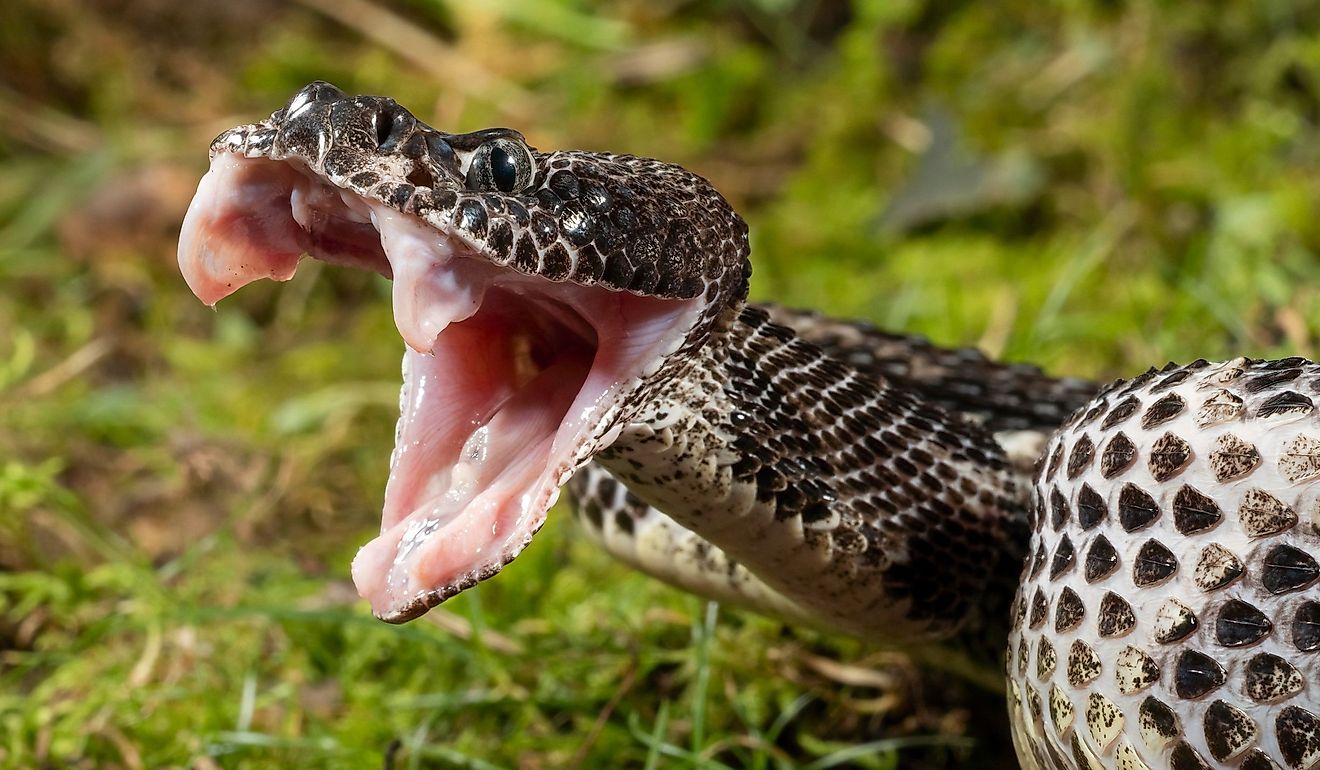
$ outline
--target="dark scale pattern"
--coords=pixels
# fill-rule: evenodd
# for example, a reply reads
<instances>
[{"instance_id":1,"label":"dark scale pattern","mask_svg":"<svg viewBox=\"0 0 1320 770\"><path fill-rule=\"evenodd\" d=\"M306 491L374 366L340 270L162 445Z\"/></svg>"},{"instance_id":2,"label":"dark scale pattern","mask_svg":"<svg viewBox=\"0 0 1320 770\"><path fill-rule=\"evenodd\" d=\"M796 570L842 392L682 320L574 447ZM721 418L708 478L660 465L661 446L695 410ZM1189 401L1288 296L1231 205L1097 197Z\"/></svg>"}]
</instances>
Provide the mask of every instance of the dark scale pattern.
<instances>
[{"instance_id":1,"label":"dark scale pattern","mask_svg":"<svg viewBox=\"0 0 1320 770\"><path fill-rule=\"evenodd\" d=\"M1048 602L1042 590L1037 590L1032 601L1029 622L1030 628L1038 628L1044 625L1048 615Z\"/></svg>"},{"instance_id":2,"label":"dark scale pattern","mask_svg":"<svg viewBox=\"0 0 1320 770\"><path fill-rule=\"evenodd\" d=\"M651 395L652 403L668 405L632 418L639 424L660 420L671 426L657 433L626 434L601 456L602 463L628 480L629 486L685 526L699 527L706 516L727 515L729 496L753 501L741 528L725 527L711 541L790 599L811 605L824 592L836 598L829 625L858 633L915 638L1004 619L1012 594L1007 585L1022 564L1026 539L1026 512L1003 451L983 431L901 389L852 369L769 318L767 312L749 306L718 329L720 344L705 347L693 378L666 382ZM682 486L671 485L658 470L716 455L730 456L726 475L697 472ZM781 521L801 530L801 539L768 550L764 544ZM852 555L845 563L830 563L811 554L842 550ZM821 572L784 570L783 563L821 563ZM1035 619L1040 604L1023 601L1026 616Z\"/></svg>"},{"instance_id":3,"label":"dark scale pattern","mask_svg":"<svg viewBox=\"0 0 1320 770\"><path fill-rule=\"evenodd\" d=\"M1222 517L1222 513L1213 499L1189 485L1184 485L1178 490L1173 503L1174 524L1182 535L1192 535L1212 529L1218 524Z\"/></svg>"},{"instance_id":4,"label":"dark scale pattern","mask_svg":"<svg viewBox=\"0 0 1320 770\"><path fill-rule=\"evenodd\" d=\"M1058 489L1054 488L1050 494L1051 527L1056 531L1061 530L1068 519L1071 509L1066 499Z\"/></svg>"},{"instance_id":5,"label":"dark scale pattern","mask_svg":"<svg viewBox=\"0 0 1320 770\"><path fill-rule=\"evenodd\" d=\"M1248 714L1222 700L1215 700L1206 711L1204 719L1205 738L1211 754L1216 760L1224 761L1237 756L1246 750L1256 738L1256 724Z\"/></svg>"},{"instance_id":6,"label":"dark scale pattern","mask_svg":"<svg viewBox=\"0 0 1320 770\"><path fill-rule=\"evenodd\" d=\"M1050 456L1044 478L1048 481L1054 480L1062 463L1065 448L1063 444L1059 442Z\"/></svg>"},{"instance_id":7,"label":"dark scale pattern","mask_svg":"<svg viewBox=\"0 0 1320 770\"><path fill-rule=\"evenodd\" d=\"M1305 686L1305 681L1299 670L1280 656L1269 653L1261 653L1251 658L1244 668L1243 689L1248 698L1259 703L1266 703L1286 699L1301 692Z\"/></svg>"},{"instance_id":8,"label":"dark scale pattern","mask_svg":"<svg viewBox=\"0 0 1320 770\"><path fill-rule=\"evenodd\" d=\"M1081 408L1046 446L1043 457L1059 457L1057 474L1037 488L1047 511L1053 500L1062 515L1034 533L1031 548L1053 557L1065 542L1077 565L1027 576L1024 594L1054 597L1047 621L1014 632L1033 646L1050 637L1062 658L1054 668L1030 667L1021 686L1052 695L1050 711L1066 718L1039 726L1047 745L1031 750L1044 770L1167 770L1171 768L1320 770L1320 680L1320 512L1320 366L1298 362L1283 367L1242 359L1226 364L1166 369L1106 389L1092 406ZM1094 449L1091 461L1071 463L1083 435Z\"/></svg>"},{"instance_id":9,"label":"dark scale pattern","mask_svg":"<svg viewBox=\"0 0 1320 770\"><path fill-rule=\"evenodd\" d=\"M1222 686L1226 679L1226 673L1221 665L1208 655L1196 650L1184 650L1177 658L1175 673L1175 691L1180 698L1191 699L1198 698Z\"/></svg>"},{"instance_id":10,"label":"dark scale pattern","mask_svg":"<svg viewBox=\"0 0 1320 770\"><path fill-rule=\"evenodd\" d=\"M1269 756L1259 749L1251 749L1244 757L1239 770L1280 770L1279 765L1269 758Z\"/></svg>"},{"instance_id":11,"label":"dark scale pattern","mask_svg":"<svg viewBox=\"0 0 1320 770\"><path fill-rule=\"evenodd\" d=\"M1171 393L1162 397L1153 403L1143 414L1141 420L1141 427L1146 430L1162 425L1180 414L1186 407L1186 402L1181 396L1175 393Z\"/></svg>"},{"instance_id":12,"label":"dark scale pattern","mask_svg":"<svg viewBox=\"0 0 1320 770\"><path fill-rule=\"evenodd\" d=\"M1134 484L1129 483L1124 485L1120 492L1118 507L1119 520L1124 530L1130 533L1150 526L1159 516L1161 511L1159 505L1150 494Z\"/></svg>"},{"instance_id":13,"label":"dark scale pattern","mask_svg":"<svg viewBox=\"0 0 1320 770\"><path fill-rule=\"evenodd\" d=\"M1072 450L1069 454L1067 466L1067 479L1074 479L1088 468L1094 456L1095 447L1088 435L1083 435L1073 446Z\"/></svg>"},{"instance_id":14,"label":"dark scale pattern","mask_svg":"<svg viewBox=\"0 0 1320 770\"><path fill-rule=\"evenodd\" d=\"M1082 529L1086 530L1092 528L1103 521L1107 515L1107 507L1104 501L1093 488L1084 483L1078 495L1077 507L1078 511L1078 522Z\"/></svg>"},{"instance_id":15,"label":"dark scale pattern","mask_svg":"<svg viewBox=\"0 0 1320 770\"><path fill-rule=\"evenodd\" d=\"M1210 766L1198 752L1185 741L1179 741L1170 756L1170 770L1211 770Z\"/></svg>"},{"instance_id":16,"label":"dark scale pattern","mask_svg":"<svg viewBox=\"0 0 1320 770\"><path fill-rule=\"evenodd\" d=\"M1048 770L1234 767L1313 770L1320 759L1320 723L1310 689L1320 637L1316 601L1316 499L1302 486L1320 478L1320 432L1314 424L1320 370L1301 359L1164 366L1097 392L1090 383L1049 378L1032 367L992 363L974 351L955 351L806 313L744 306L750 269L746 225L706 181L675 166L644 158L584 152L536 152L509 128L454 134L433 130L388 98L351 96L317 82L264 122L226 131L211 152L293 161L326 184L413 216L497 267L546 279L664 298L699 300L701 309L678 348L619 404L614 445L585 447L629 488L584 482L582 521L620 554L655 545L641 533L661 520L686 561L650 560L676 584L881 640L948 636L959 630L992 646L1012 605L1011 670L1017 693L1015 719L1039 723L1044 743L1022 748ZM1022 484L1036 456L1033 443L1007 452L989 433L1049 429L1060 424L1034 491ZM512 186L469 169L497 143L521 164ZM1009 600L1027 553L1033 554L1018 600ZM437 602L471 584L448 586ZM1047 692L1050 721L1039 722ZM591 465L584 480L605 473Z\"/></svg>"},{"instance_id":17,"label":"dark scale pattern","mask_svg":"<svg viewBox=\"0 0 1320 770\"><path fill-rule=\"evenodd\" d=\"M1189 365L1180 367L1175 364L1172 364L1165 369L1171 369L1172 373L1160 379L1150 387L1149 393L1156 394L1162 393L1179 384L1187 380L1199 368Z\"/></svg>"},{"instance_id":18,"label":"dark scale pattern","mask_svg":"<svg viewBox=\"0 0 1320 770\"><path fill-rule=\"evenodd\" d=\"M1070 539L1065 535L1060 540L1051 563L1050 572L1050 579L1056 579L1074 566L1076 561L1075 550Z\"/></svg>"},{"instance_id":19,"label":"dark scale pattern","mask_svg":"<svg viewBox=\"0 0 1320 770\"><path fill-rule=\"evenodd\" d=\"M1136 624L1135 614L1130 604L1115 592L1107 592L1102 598L1097 615L1097 629L1100 637L1117 637L1126 635L1132 631Z\"/></svg>"},{"instance_id":20,"label":"dark scale pattern","mask_svg":"<svg viewBox=\"0 0 1320 770\"><path fill-rule=\"evenodd\" d=\"M1289 706L1281 710L1275 722L1276 736L1284 759L1288 766L1297 770L1305 770L1314 766L1320 759L1320 717L1308 710L1297 706Z\"/></svg>"},{"instance_id":21,"label":"dark scale pattern","mask_svg":"<svg viewBox=\"0 0 1320 770\"><path fill-rule=\"evenodd\" d=\"M909 389L952 412L971 416L992 431L1041 429L1052 430L1095 395L1097 386L1081 379L1049 377L1034 366L993 361L975 348L941 348L922 337L889 333L864 322L843 322L812 311L769 305L764 306L772 322L793 328L800 337L820 347L827 355L869 375Z\"/></svg>"},{"instance_id":22,"label":"dark scale pattern","mask_svg":"<svg viewBox=\"0 0 1320 770\"><path fill-rule=\"evenodd\" d=\"M1257 412L1257 418L1280 418L1299 417L1309 414L1313 409L1313 402L1311 398L1293 391L1285 391L1265 400L1260 406Z\"/></svg>"},{"instance_id":23,"label":"dark scale pattern","mask_svg":"<svg viewBox=\"0 0 1320 770\"><path fill-rule=\"evenodd\" d=\"M1078 627L1085 615L1085 607L1077 593L1071 588L1065 587L1059 596L1056 603L1054 628L1056 632L1061 634L1074 629Z\"/></svg>"},{"instance_id":24,"label":"dark scale pattern","mask_svg":"<svg viewBox=\"0 0 1320 770\"><path fill-rule=\"evenodd\" d=\"M1120 560L1119 555L1110 542L1104 535L1097 535L1087 552L1085 568L1085 578L1089 584L1102 580L1115 572L1119 566Z\"/></svg>"},{"instance_id":25,"label":"dark scale pattern","mask_svg":"<svg viewBox=\"0 0 1320 770\"><path fill-rule=\"evenodd\" d=\"M1291 627L1293 644L1296 649L1303 652L1320 651L1320 602L1308 601L1298 607L1292 620Z\"/></svg>"},{"instance_id":26,"label":"dark scale pattern","mask_svg":"<svg viewBox=\"0 0 1320 770\"><path fill-rule=\"evenodd\" d=\"M1029 574L1032 579L1038 578L1044 569L1046 561L1046 554L1042 543L1036 550L1033 556L1031 557Z\"/></svg>"},{"instance_id":27,"label":"dark scale pattern","mask_svg":"<svg viewBox=\"0 0 1320 770\"><path fill-rule=\"evenodd\" d=\"M1215 625L1215 638L1224 647L1239 647L1255 644L1264 638L1272 631L1273 625L1267 616L1251 604L1238 599L1231 599L1221 604Z\"/></svg>"},{"instance_id":28,"label":"dark scale pattern","mask_svg":"<svg viewBox=\"0 0 1320 770\"><path fill-rule=\"evenodd\" d=\"M1303 589L1313 584L1320 575L1320 564L1309 554L1291 545L1281 544L1270 549L1264 558L1260 577L1262 585L1272 594L1282 594Z\"/></svg>"},{"instance_id":29,"label":"dark scale pattern","mask_svg":"<svg viewBox=\"0 0 1320 770\"><path fill-rule=\"evenodd\" d=\"M1123 422L1141 409L1142 403L1134 396L1130 396L1117 403L1114 407L1106 416L1101 425L1101 429L1107 431Z\"/></svg>"},{"instance_id":30,"label":"dark scale pattern","mask_svg":"<svg viewBox=\"0 0 1320 770\"><path fill-rule=\"evenodd\" d=\"M1124 433L1120 432L1112 437L1106 446L1102 455L1100 467L1102 476L1107 479L1112 479L1128 469L1134 464L1136 457L1136 447Z\"/></svg>"},{"instance_id":31,"label":"dark scale pattern","mask_svg":"<svg viewBox=\"0 0 1320 770\"><path fill-rule=\"evenodd\" d=\"M1167 580L1177 572L1178 564L1176 556L1165 546L1157 540L1152 539L1145 542L1141 547L1134 562L1132 577L1134 585L1141 588L1157 585Z\"/></svg>"}]
</instances>

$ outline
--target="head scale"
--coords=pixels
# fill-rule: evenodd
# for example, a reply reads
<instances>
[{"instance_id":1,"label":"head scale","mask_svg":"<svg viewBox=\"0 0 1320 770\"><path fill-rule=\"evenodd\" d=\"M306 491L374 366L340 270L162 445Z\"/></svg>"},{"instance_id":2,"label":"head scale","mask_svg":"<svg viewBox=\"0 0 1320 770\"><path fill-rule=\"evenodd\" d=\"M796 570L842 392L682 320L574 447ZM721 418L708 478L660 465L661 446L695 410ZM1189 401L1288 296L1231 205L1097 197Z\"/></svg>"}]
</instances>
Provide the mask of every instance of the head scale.
<instances>
[{"instance_id":1,"label":"head scale","mask_svg":"<svg viewBox=\"0 0 1320 770\"><path fill-rule=\"evenodd\" d=\"M495 128L460 134L444 133L426 125L389 97L348 96L331 84L319 81L306 86L265 122L229 129L214 140L211 151L299 162L335 185L417 217L432 226L462 239L496 264L526 274L661 298L688 299L704 295L713 312L745 299L750 272L747 226L708 181L679 167L647 158L577 151L537 152L513 129Z\"/></svg>"}]
</instances>

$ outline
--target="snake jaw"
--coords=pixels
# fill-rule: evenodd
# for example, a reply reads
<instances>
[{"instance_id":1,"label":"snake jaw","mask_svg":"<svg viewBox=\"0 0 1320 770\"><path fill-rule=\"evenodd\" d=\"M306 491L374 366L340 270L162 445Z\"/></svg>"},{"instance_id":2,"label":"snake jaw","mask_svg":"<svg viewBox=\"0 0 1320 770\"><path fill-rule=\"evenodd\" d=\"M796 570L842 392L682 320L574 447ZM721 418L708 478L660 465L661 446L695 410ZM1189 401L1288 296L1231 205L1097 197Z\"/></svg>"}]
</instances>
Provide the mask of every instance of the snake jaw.
<instances>
[{"instance_id":1,"label":"snake jaw","mask_svg":"<svg viewBox=\"0 0 1320 770\"><path fill-rule=\"evenodd\" d=\"M568 476L608 444L622 417L622 406L686 341L708 306L704 298L665 299L540 278L500 266L459 230L443 228L331 183L305 163L217 151L189 210L180 236L179 263L189 287L209 306L260 277L287 281L304 252L324 261L371 270L393 278L395 321L406 344L400 416L379 535L361 549L352 566L355 583L380 619L402 623L497 572L531 542Z\"/></svg>"}]
</instances>

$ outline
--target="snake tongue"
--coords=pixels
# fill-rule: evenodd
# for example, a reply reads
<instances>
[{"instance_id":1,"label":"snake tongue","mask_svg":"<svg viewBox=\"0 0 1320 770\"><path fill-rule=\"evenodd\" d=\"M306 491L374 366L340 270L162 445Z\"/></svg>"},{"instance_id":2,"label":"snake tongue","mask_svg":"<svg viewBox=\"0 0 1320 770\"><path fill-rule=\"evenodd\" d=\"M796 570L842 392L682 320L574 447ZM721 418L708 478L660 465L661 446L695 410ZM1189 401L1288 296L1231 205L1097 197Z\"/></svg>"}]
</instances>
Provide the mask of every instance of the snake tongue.
<instances>
[{"instance_id":1,"label":"snake tongue","mask_svg":"<svg viewBox=\"0 0 1320 770\"><path fill-rule=\"evenodd\" d=\"M179 263L187 283L209 305L257 278L289 279L304 251L323 261L371 269L393 278L394 319L406 343L400 416L378 536L361 549L352 566L355 585L381 619L403 622L495 573L527 546L570 474L611 442L626 398L682 344L701 311L700 300L665 300L525 275L486 258L479 243L470 243L371 198L335 187L301 165L218 153L199 187L180 236Z\"/></svg>"}]
</instances>

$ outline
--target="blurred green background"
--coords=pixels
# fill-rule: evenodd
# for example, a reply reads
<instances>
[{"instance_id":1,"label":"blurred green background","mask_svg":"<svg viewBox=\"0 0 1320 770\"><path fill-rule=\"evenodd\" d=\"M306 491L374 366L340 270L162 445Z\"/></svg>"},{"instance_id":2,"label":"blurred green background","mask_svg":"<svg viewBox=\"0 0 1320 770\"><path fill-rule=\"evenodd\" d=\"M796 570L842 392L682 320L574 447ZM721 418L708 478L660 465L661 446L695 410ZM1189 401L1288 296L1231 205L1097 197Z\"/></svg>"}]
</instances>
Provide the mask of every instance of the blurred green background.
<instances>
[{"instance_id":1,"label":"blurred green background","mask_svg":"<svg viewBox=\"0 0 1320 770\"><path fill-rule=\"evenodd\" d=\"M920 671L905 657L704 604L615 565L584 542L563 514L497 579L401 629L375 622L348 583L348 559L376 526L397 405L399 343L382 279L307 263L291 283L253 285L211 312L191 297L173 267L176 230L216 132L269 113L309 79L327 79L350 91L389 94L444 130L516 126L537 146L628 151L681 163L711 178L752 224L756 296L860 318L1074 375L1114 378L1177 358L1314 354L1320 268L1320 4L1271 0L1210 5L1106 0L863 3L840 0L628 0L599 6L573 0L297 0L10 0L0 5L0 767L116 768L1011 767L998 695Z\"/></svg>"}]
</instances>

